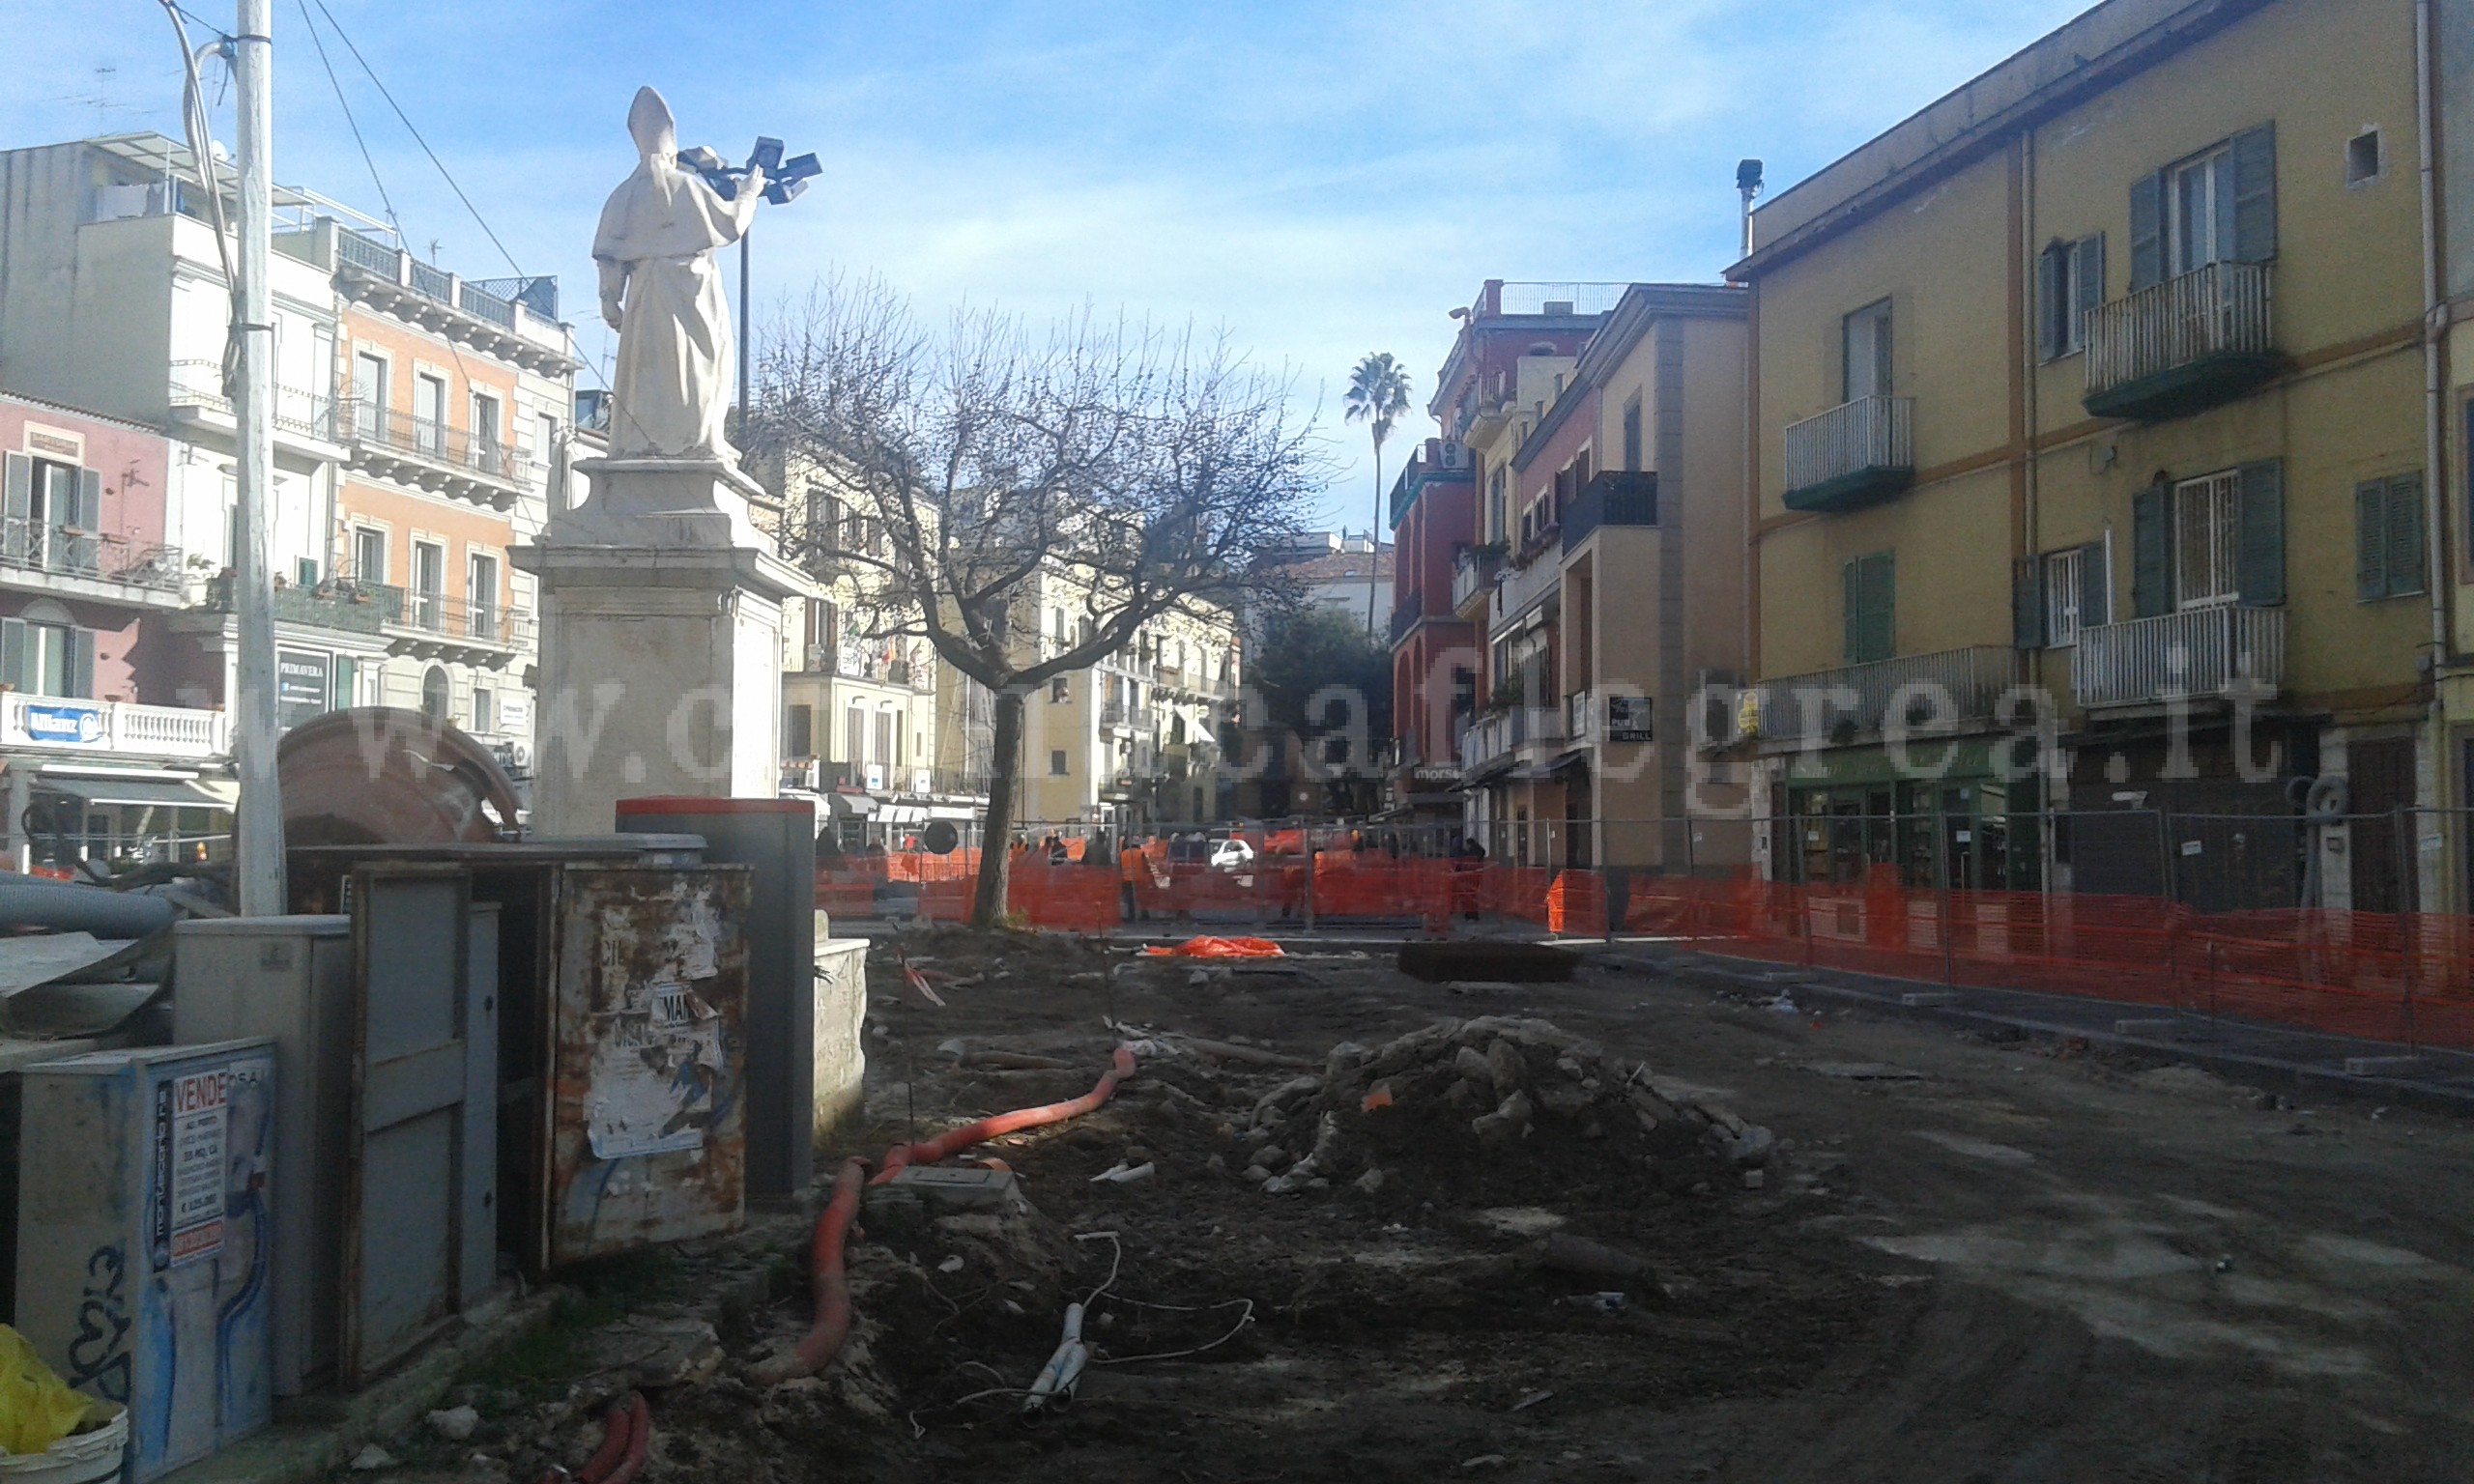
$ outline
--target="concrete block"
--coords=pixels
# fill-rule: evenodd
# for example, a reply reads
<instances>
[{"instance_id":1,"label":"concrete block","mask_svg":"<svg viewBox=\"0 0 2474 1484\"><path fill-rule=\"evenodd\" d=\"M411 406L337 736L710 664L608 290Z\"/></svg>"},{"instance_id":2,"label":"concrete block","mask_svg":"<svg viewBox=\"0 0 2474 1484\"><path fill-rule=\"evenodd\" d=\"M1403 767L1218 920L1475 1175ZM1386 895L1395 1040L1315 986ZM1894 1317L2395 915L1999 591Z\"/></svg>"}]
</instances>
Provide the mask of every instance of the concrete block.
<instances>
[{"instance_id":1,"label":"concrete block","mask_svg":"<svg viewBox=\"0 0 2474 1484\"><path fill-rule=\"evenodd\" d=\"M2113 1021L2113 1030L2115 1035L2159 1039L2176 1039L2182 1024L2176 1019L2166 1017L2152 1018L2123 1018Z\"/></svg>"},{"instance_id":2,"label":"concrete block","mask_svg":"<svg viewBox=\"0 0 2474 1484\"><path fill-rule=\"evenodd\" d=\"M919 1200L932 1216L972 1211L1002 1211L1014 1204L1019 1183L1011 1171L978 1167L906 1166L883 1186L892 1196L912 1196Z\"/></svg>"},{"instance_id":3,"label":"concrete block","mask_svg":"<svg viewBox=\"0 0 2474 1484\"><path fill-rule=\"evenodd\" d=\"M864 1021L867 1005L866 957L869 945L866 939L819 939L815 952L814 1108L813 1138L820 1147L828 1144L839 1127L861 1113L865 1070Z\"/></svg>"},{"instance_id":4,"label":"concrete block","mask_svg":"<svg viewBox=\"0 0 2474 1484\"><path fill-rule=\"evenodd\" d=\"M2422 1071L2426 1066L2426 1058L2410 1055L2387 1055L2345 1058L2344 1064L2345 1074L2352 1076L2408 1076Z\"/></svg>"}]
</instances>

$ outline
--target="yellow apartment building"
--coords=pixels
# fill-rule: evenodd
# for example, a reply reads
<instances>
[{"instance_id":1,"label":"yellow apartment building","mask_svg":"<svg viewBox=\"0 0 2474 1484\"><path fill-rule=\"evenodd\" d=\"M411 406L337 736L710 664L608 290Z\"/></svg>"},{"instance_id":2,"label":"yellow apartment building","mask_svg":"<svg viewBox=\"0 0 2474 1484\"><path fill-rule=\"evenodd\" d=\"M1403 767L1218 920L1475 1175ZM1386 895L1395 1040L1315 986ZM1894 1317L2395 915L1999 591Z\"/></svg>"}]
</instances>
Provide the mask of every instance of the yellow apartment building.
<instances>
[{"instance_id":1,"label":"yellow apartment building","mask_svg":"<svg viewBox=\"0 0 2474 1484\"><path fill-rule=\"evenodd\" d=\"M2170 894L2206 909L2311 904L2378 908L2455 900L2463 846L2427 807L2462 802L2469 743L2436 726L2434 624L2430 491L2442 488L2426 370L2414 0L2110 0L1777 197L1753 214L1753 250L1729 274L1750 290L1754 363L1748 538L1756 690L1738 715L1755 756L1755 850L1772 878L1849 881L1890 864L1913 885ZM2302 815L2313 786L2351 819L2315 828Z\"/></svg>"}]
</instances>

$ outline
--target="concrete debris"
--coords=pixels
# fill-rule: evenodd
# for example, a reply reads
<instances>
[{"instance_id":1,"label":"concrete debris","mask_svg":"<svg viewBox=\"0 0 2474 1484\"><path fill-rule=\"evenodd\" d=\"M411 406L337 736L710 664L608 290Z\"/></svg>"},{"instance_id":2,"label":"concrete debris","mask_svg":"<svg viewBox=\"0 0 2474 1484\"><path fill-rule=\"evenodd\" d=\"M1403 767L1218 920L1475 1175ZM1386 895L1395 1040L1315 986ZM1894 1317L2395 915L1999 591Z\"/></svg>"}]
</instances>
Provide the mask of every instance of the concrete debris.
<instances>
[{"instance_id":1,"label":"concrete debris","mask_svg":"<svg viewBox=\"0 0 2474 1484\"><path fill-rule=\"evenodd\" d=\"M480 1416L476 1408L467 1405L428 1412L425 1420L432 1431L451 1441L464 1441L470 1440L479 1425Z\"/></svg>"},{"instance_id":2,"label":"concrete debris","mask_svg":"<svg viewBox=\"0 0 2474 1484\"><path fill-rule=\"evenodd\" d=\"M351 1461L349 1466L352 1470L360 1472L373 1471L393 1467L397 1461L388 1450L376 1443L370 1443L361 1448Z\"/></svg>"}]
</instances>

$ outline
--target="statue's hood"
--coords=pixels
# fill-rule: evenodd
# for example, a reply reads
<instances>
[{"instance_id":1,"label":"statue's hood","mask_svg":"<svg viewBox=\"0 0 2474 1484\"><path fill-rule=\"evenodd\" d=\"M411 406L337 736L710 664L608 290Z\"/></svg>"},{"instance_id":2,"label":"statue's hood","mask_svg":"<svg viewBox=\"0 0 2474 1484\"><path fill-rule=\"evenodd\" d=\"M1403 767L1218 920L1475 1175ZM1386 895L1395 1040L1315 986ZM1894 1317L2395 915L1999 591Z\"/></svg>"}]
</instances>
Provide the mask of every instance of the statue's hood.
<instances>
[{"instance_id":1,"label":"statue's hood","mask_svg":"<svg viewBox=\"0 0 2474 1484\"><path fill-rule=\"evenodd\" d=\"M628 129L641 154L647 156L676 154L676 130L674 115L662 96L652 86L641 86L631 104L628 116Z\"/></svg>"}]
</instances>

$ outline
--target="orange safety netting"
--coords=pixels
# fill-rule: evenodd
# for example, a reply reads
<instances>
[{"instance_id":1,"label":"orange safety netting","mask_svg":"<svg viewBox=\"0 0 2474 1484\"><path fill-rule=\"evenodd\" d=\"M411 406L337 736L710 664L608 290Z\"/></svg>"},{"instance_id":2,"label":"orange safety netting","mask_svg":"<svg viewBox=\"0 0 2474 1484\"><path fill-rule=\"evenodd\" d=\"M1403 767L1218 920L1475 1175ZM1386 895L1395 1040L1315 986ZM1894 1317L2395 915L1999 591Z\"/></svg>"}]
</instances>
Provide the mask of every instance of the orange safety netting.
<instances>
[{"instance_id":1,"label":"orange safety netting","mask_svg":"<svg viewBox=\"0 0 2474 1484\"><path fill-rule=\"evenodd\" d=\"M1183 956L1200 958L1253 958L1284 956L1284 950L1277 943L1262 938L1200 935L1177 945L1145 947L1140 954L1147 956Z\"/></svg>"},{"instance_id":2,"label":"orange safety netting","mask_svg":"<svg viewBox=\"0 0 2474 1484\"><path fill-rule=\"evenodd\" d=\"M2161 899L2034 892L1948 891L1904 886L1895 868L1878 868L1862 882L1803 884L1665 875L1342 850L1263 860L1230 870L1176 860L1148 844L1106 866L1016 861L1008 905L1036 927L1106 933L1132 916L1417 920L1435 932L1474 914L1531 923L1567 935L1634 934L1701 941L1744 956L1970 986L2024 988L2149 1004L2193 1013L2233 1013L2370 1038L2474 1047L2474 918L2298 909L2206 914ZM857 858L818 875L819 904L843 915L869 916L891 872L884 858ZM932 920L965 917L973 883L958 867L949 877L883 888Z\"/></svg>"}]
</instances>

